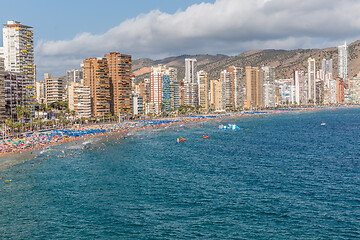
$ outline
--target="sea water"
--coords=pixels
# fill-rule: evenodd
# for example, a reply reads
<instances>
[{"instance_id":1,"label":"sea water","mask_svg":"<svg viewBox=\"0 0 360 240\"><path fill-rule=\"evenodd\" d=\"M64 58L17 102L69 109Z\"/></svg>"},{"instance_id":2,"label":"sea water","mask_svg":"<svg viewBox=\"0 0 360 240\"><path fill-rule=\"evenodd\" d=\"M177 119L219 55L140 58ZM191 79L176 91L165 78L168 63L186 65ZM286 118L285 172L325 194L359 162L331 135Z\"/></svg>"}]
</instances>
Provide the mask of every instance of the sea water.
<instances>
[{"instance_id":1,"label":"sea water","mask_svg":"<svg viewBox=\"0 0 360 240\"><path fill-rule=\"evenodd\" d=\"M142 131L123 139L111 137L73 147L74 143L56 147L38 156L24 156L23 160L0 171L0 233L0 239L360 239L360 109L340 109L311 112L301 112L254 117L247 117L173 127L156 131ZM237 124L241 130L220 130L218 124ZM175 142L180 136L186 138L185 142ZM209 135L209 139L202 139L203 134Z\"/></svg>"}]
</instances>

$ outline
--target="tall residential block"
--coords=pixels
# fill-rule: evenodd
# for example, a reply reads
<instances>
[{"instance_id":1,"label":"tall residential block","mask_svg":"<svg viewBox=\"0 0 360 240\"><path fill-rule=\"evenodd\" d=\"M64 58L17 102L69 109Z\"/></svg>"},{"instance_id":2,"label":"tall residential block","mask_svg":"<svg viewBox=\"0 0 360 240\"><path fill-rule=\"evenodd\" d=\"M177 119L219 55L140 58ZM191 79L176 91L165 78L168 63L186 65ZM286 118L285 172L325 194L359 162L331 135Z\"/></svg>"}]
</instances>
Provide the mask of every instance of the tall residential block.
<instances>
[{"instance_id":1,"label":"tall residential block","mask_svg":"<svg viewBox=\"0 0 360 240\"><path fill-rule=\"evenodd\" d=\"M7 24L4 24L3 33L3 54L5 66L5 71L9 71L24 74L26 77L23 84L25 90L24 103L23 101L24 106L30 110L34 115L34 109L36 97L35 96L35 72L34 55L33 32L32 27L24 25L19 22L15 21L8 21Z\"/></svg>"},{"instance_id":2,"label":"tall residential block","mask_svg":"<svg viewBox=\"0 0 360 240\"><path fill-rule=\"evenodd\" d=\"M360 78L351 78L353 79L349 79L350 94L350 98L351 104L360 104ZM359 74L358 75L359 77Z\"/></svg>"},{"instance_id":3,"label":"tall residential block","mask_svg":"<svg viewBox=\"0 0 360 240\"><path fill-rule=\"evenodd\" d=\"M205 71L200 71L197 73L198 85L199 89L198 91L199 101L199 105L206 111L210 110L209 109L210 104L209 103L209 94L210 86L209 82L208 75Z\"/></svg>"},{"instance_id":4,"label":"tall residential block","mask_svg":"<svg viewBox=\"0 0 360 240\"><path fill-rule=\"evenodd\" d=\"M321 69L321 75L320 79L324 81L325 81L326 87L329 87L329 80L333 79L333 60L329 58L325 58L322 60Z\"/></svg>"},{"instance_id":5,"label":"tall residential block","mask_svg":"<svg viewBox=\"0 0 360 240\"><path fill-rule=\"evenodd\" d=\"M198 105L198 96L197 75L197 61L196 59L186 58L185 61L185 68L184 89L184 103L185 105L196 106Z\"/></svg>"},{"instance_id":6,"label":"tall residential block","mask_svg":"<svg viewBox=\"0 0 360 240\"><path fill-rule=\"evenodd\" d=\"M90 87L78 82L71 82L69 87L68 90L69 95L68 96L69 105L69 109L76 112L77 116L78 117L83 118L87 118L91 117L91 104L90 91Z\"/></svg>"},{"instance_id":7,"label":"tall residential block","mask_svg":"<svg viewBox=\"0 0 360 240\"><path fill-rule=\"evenodd\" d=\"M111 113L116 116L122 113L132 114L133 110L132 109L132 61L130 55L121 54L117 52L111 52L104 56L107 61L109 72L110 93L111 99L110 105Z\"/></svg>"},{"instance_id":8,"label":"tall residential block","mask_svg":"<svg viewBox=\"0 0 360 240\"><path fill-rule=\"evenodd\" d=\"M342 78L345 83L347 83L347 81L349 73L349 69L348 54L348 47L345 41L344 45L342 45L338 46L338 77Z\"/></svg>"},{"instance_id":9,"label":"tall residential block","mask_svg":"<svg viewBox=\"0 0 360 240\"><path fill-rule=\"evenodd\" d=\"M295 103L299 105L303 105L307 103L307 98L306 100L307 93L305 87L305 72L301 70L295 69L294 72L294 77L295 95Z\"/></svg>"},{"instance_id":10,"label":"tall residential block","mask_svg":"<svg viewBox=\"0 0 360 240\"><path fill-rule=\"evenodd\" d=\"M316 70L315 59L313 58L308 58L308 80L307 84L308 90L308 101L312 101L314 104L316 101Z\"/></svg>"},{"instance_id":11,"label":"tall residential block","mask_svg":"<svg viewBox=\"0 0 360 240\"><path fill-rule=\"evenodd\" d=\"M234 66L230 66L227 70L227 72L231 73L232 85L232 106L237 108L239 107L243 107L245 95L245 91L244 74L243 68L241 68Z\"/></svg>"},{"instance_id":12,"label":"tall residential block","mask_svg":"<svg viewBox=\"0 0 360 240\"><path fill-rule=\"evenodd\" d=\"M178 85L177 78L177 70L171 67L167 67L163 65L159 65L151 67L150 84L150 102L154 104L155 109L155 113L160 113L164 110L169 110L175 107L175 102L178 106L179 98L178 89L173 85Z\"/></svg>"},{"instance_id":13,"label":"tall residential block","mask_svg":"<svg viewBox=\"0 0 360 240\"><path fill-rule=\"evenodd\" d=\"M36 99L39 104L46 103L46 96L45 91L46 93L45 82L43 81L36 81L35 85L36 91Z\"/></svg>"},{"instance_id":14,"label":"tall residential block","mask_svg":"<svg viewBox=\"0 0 360 240\"><path fill-rule=\"evenodd\" d=\"M91 87L90 88L91 110L92 116L98 117L102 117L105 115L110 113L110 94L109 71L108 66L106 58L88 58L83 61L84 85Z\"/></svg>"},{"instance_id":15,"label":"tall residential block","mask_svg":"<svg viewBox=\"0 0 360 240\"><path fill-rule=\"evenodd\" d=\"M50 104L54 102L61 102L66 100L65 82L64 78L53 78L52 79L51 74L47 73L44 74L45 82L45 90L46 100L46 104Z\"/></svg>"},{"instance_id":16,"label":"tall residential block","mask_svg":"<svg viewBox=\"0 0 360 240\"><path fill-rule=\"evenodd\" d=\"M221 111L225 110L225 101L223 101L223 89L222 84L220 80L211 80L210 83L210 102L212 110Z\"/></svg>"},{"instance_id":17,"label":"tall residential block","mask_svg":"<svg viewBox=\"0 0 360 240\"><path fill-rule=\"evenodd\" d=\"M233 103L234 103L233 98L233 84L232 73L227 71L228 70L222 70L220 74L220 81L222 86L223 96L222 100L223 100L225 104L225 108L229 108L234 106Z\"/></svg>"},{"instance_id":18,"label":"tall residential block","mask_svg":"<svg viewBox=\"0 0 360 240\"><path fill-rule=\"evenodd\" d=\"M264 84L263 102L264 106L269 107L275 107L275 68L271 67L262 67L263 72L264 76L263 84Z\"/></svg>"},{"instance_id":19,"label":"tall residential block","mask_svg":"<svg viewBox=\"0 0 360 240\"><path fill-rule=\"evenodd\" d=\"M6 117L10 117L13 121L17 121L17 115L16 110L17 106L24 106L25 99L26 93L26 89L24 85L28 80L27 75L26 77L24 73L9 72L5 71L5 75L4 73L5 79L5 113Z\"/></svg>"},{"instance_id":20,"label":"tall residential block","mask_svg":"<svg viewBox=\"0 0 360 240\"><path fill-rule=\"evenodd\" d=\"M5 115L5 103L6 105L5 96L5 78L4 63L4 59L0 57L0 121L1 121L5 120L6 116Z\"/></svg>"},{"instance_id":21,"label":"tall residential block","mask_svg":"<svg viewBox=\"0 0 360 240\"><path fill-rule=\"evenodd\" d=\"M344 103L344 98L345 84L343 78L339 77L338 77L334 80L336 80L336 102L340 104Z\"/></svg>"},{"instance_id":22,"label":"tall residential block","mask_svg":"<svg viewBox=\"0 0 360 240\"><path fill-rule=\"evenodd\" d=\"M245 107L249 108L254 107L258 107L263 106L263 71L258 67L254 67L248 66L245 68L246 88L246 92Z\"/></svg>"}]
</instances>

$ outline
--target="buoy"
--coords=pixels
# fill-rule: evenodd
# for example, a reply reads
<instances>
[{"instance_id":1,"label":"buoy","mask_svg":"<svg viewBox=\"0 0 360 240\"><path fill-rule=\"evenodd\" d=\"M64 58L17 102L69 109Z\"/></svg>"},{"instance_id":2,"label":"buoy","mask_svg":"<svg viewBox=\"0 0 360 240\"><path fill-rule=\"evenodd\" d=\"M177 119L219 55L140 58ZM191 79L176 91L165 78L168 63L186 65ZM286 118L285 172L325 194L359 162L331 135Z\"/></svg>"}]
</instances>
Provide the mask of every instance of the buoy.
<instances>
[{"instance_id":1,"label":"buoy","mask_svg":"<svg viewBox=\"0 0 360 240\"><path fill-rule=\"evenodd\" d=\"M209 137L210 136L204 135L203 134L203 139L208 139Z\"/></svg>"}]
</instances>

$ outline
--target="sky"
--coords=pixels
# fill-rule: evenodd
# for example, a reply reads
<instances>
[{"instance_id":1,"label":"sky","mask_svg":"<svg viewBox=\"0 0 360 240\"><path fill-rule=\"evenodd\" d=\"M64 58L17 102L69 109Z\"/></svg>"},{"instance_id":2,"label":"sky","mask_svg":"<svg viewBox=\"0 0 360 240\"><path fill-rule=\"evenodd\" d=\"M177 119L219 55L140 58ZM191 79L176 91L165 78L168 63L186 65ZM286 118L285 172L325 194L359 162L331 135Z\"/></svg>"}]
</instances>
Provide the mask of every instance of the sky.
<instances>
[{"instance_id":1,"label":"sky","mask_svg":"<svg viewBox=\"0 0 360 240\"><path fill-rule=\"evenodd\" d=\"M320 48L337 46L345 41L352 42L360 39L360 1L356 0L130 0L96 0L36 0L30 1L18 0L0 3L1 8L0 21L5 24L9 19L19 21L34 28L35 54L35 62L37 66L37 79L42 81L45 71L56 77L65 74L68 69L79 68L81 62L87 57L100 57L111 51L132 55L136 59L145 57L155 59L186 54L220 54L235 55L253 49L281 49Z\"/></svg>"}]
</instances>

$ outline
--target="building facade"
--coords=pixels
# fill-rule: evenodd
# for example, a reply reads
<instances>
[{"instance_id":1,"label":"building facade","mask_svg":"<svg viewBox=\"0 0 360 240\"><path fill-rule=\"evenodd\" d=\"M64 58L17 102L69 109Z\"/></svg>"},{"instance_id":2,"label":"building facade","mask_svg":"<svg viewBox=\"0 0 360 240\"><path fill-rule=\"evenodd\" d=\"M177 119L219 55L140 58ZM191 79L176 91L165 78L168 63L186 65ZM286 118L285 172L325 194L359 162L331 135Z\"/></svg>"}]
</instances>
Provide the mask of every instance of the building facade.
<instances>
[{"instance_id":1,"label":"building facade","mask_svg":"<svg viewBox=\"0 0 360 240\"><path fill-rule=\"evenodd\" d=\"M350 97L350 102L353 104L360 104L360 78L351 78L353 79L349 79Z\"/></svg>"},{"instance_id":2,"label":"building facade","mask_svg":"<svg viewBox=\"0 0 360 240\"><path fill-rule=\"evenodd\" d=\"M66 100L65 80L64 78L53 78L52 79L51 74L47 73L44 74L45 82L45 88L46 104L50 104L54 102L61 102Z\"/></svg>"},{"instance_id":3,"label":"building facade","mask_svg":"<svg viewBox=\"0 0 360 240\"><path fill-rule=\"evenodd\" d=\"M15 21L8 21L7 24L4 24L3 33L3 55L4 59L5 71L20 73L25 75L23 86L25 90L24 102L23 103L24 107L30 110L33 116L35 112L34 109L36 99L35 94L35 72L34 55L33 32L32 27L24 25L19 22Z\"/></svg>"},{"instance_id":4,"label":"building facade","mask_svg":"<svg viewBox=\"0 0 360 240\"><path fill-rule=\"evenodd\" d=\"M258 107L263 106L263 71L258 67L254 67L248 66L245 68L246 88L246 94L245 105L243 105L247 108Z\"/></svg>"},{"instance_id":5,"label":"building facade","mask_svg":"<svg viewBox=\"0 0 360 240\"><path fill-rule=\"evenodd\" d=\"M46 103L46 96L45 92L46 92L45 86L45 82L41 81L36 81L35 85L36 91L36 99L39 104Z\"/></svg>"},{"instance_id":6,"label":"building facade","mask_svg":"<svg viewBox=\"0 0 360 240\"><path fill-rule=\"evenodd\" d=\"M271 67L262 67L262 68L264 75L264 81L263 79L264 87L264 91L263 95L264 101L263 103L265 107L275 107L275 68Z\"/></svg>"},{"instance_id":7,"label":"building facade","mask_svg":"<svg viewBox=\"0 0 360 240\"><path fill-rule=\"evenodd\" d=\"M116 116L120 113L126 113L130 114L133 112L132 107L132 61L130 55L121 54L117 52L111 52L104 56L107 61L109 72L110 94L111 98L110 105L111 113Z\"/></svg>"},{"instance_id":8,"label":"building facade","mask_svg":"<svg viewBox=\"0 0 360 240\"><path fill-rule=\"evenodd\" d=\"M208 75L205 71L199 71L197 74L198 84L199 90L198 88L199 104L203 110L208 111L210 106L209 101L209 94L210 86L209 82Z\"/></svg>"},{"instance_id":9,"label":"building facade","mask_svg":"<svg viewBox=\"0 0 360 240\"><path fill-rule=\"evenodd\" d=\"M0 121L1 121L5 120L6 116L5 113L5 103L6 105L5 96L5 72L4 63L4 59L0 57Z\"/></svg>"},{"instance_id":10,"label":"building facade","mask_svg":"<svg viewBox=\"0 0 360 240\"><path fill-rule=\"evenodd\" d=\"M316 87L316 63L314 58L309 58L308 61L308 79L307 83L308 95L307 93L308 98L307 100L312 102L315 103L316 101L316 93L315 95Z\"/></svg>"},{"instance_id":11,"label":"building facade","mask_svg":"<svg viewBox=\"0 0 360 240\"><path fill-rule=\"evenodd\" d=\"M69 87L68 88L68 93L69 109L76 112L77 113L77 117L82 118L90 118L91 116L91 104L90 91L90 87L78 82L71 82Z\"/></svg>"},{"instance_id":12,"label":"building facade","mask_svg":"<svg viewBox=\"0 0 360 240\"><path fill-rule=\"evenodd\" d=\"M197 70L197 60L195 59L186 58L185 61L185 68L184 89L184 105L195 106L199 105L198 96L198 91Z\"/></svg>"},{"instance_id":13,"label":"building facade","mask_svg":"<svg viewBox=\"0 0 360 240\"><path fill-rule=\"evenodd\" d=\"M102 117L110 113L110 94L109 71L107 61L105 58L88 58L83 61L84 85L90 87L91 111L91 115L95 117Z\"/></svg>"},{"instance_id":14,"label":"building facade","mask_svg":"<svg viewBox=\"0 0 360 240\"><path fill-rule=\"evenodd\" d=\"M17 121L17 115L16 110L17 106L24 106L25 99L26 93L26 88L24 87L24 83L28 80L26 75L25 74L12 72L5 72L4 76L5 86L5 114L7 119L8 117L12 119L12 121Z\"/></svg>"},{"instance_id":15,"label":"building facade","mask_svg":"<svg viewBox=\"0 0 360 240\"><path fill-rule=\"evenodd\" d=\"M342 78L345 83L347 83L347 81L349 73L349 69L348 54L348 47L345 41L344 45L342 45L338 46L338 77Z\"/></svg>"}]
</instances>

